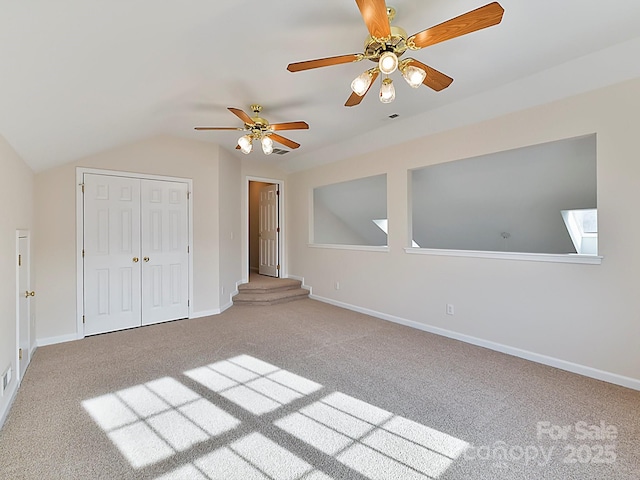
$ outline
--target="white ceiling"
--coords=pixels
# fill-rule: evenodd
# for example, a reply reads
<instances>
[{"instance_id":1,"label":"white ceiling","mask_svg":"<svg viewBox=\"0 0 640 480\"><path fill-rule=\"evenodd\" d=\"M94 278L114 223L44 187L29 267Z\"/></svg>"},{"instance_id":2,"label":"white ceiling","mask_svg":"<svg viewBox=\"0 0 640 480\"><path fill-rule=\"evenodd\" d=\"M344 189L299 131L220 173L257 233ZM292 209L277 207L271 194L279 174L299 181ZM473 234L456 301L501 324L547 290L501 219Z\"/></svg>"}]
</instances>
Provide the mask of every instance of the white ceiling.
<instances>
[{"instance_id":1,"label":"white ceiling","mask_svg":"<svg viewBox=\"0 0 640 480\"><path fill-rule=\"evenodd\" d=\"M239 132L194 132L193 126L241 126L241 121L225 109L230 105L248 111L252 102L264 105L263 116L273 123L306 120L311 130L282 133L303 146L283 156L264 156L258 147L251 155L253 159L276 164L290 172L431 133L640 76L640 0L499 0L505 11L502 24L411 53L415 58L455 78L451 87L439 93L424 87L413 91L396 72L397 101L383 106L374 88L358 107L344 108L351 80L371 65L368 61L294 73L285 70L290 62L361 52L367 31L354 0L260 2L255 0L55 0L0 0L0 133L36 172L152 135L168 134L217 143L242 159L243 155L233 149ZM490 2L486 0L388 0L398 11L394 22L412 34ZM392 113L400 114L394 121L387 117Z\"/></svg>"}]
</instances>

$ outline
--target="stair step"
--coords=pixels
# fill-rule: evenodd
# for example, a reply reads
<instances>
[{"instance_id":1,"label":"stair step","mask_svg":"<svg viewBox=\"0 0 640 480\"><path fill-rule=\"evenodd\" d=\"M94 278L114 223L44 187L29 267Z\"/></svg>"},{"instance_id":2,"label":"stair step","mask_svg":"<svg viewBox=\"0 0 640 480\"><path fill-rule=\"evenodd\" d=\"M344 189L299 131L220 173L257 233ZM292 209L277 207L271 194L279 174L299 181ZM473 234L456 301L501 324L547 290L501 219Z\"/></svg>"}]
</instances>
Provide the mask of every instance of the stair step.
<instances>
[{"instance_id":1,"label":"stair step","mask_svg":"<svg viewBox=\"0 0 640 480\"><path fill-rule=\"evenodd\" d=\"M239 285L237 290L241 293L247 292L260 294L261 293L266 293L296 289L301 288L301 283L299 280L289 279L274 279L274 281L266 283L251 282Z\"/></svg>"},{"instance_id":2,"label":"stair step","mask_svg":"<svg viewBox=\"0 0 640 480\"><path fill-rule=\"evenodd\" d=\"M233 301L234 305L272 305L307 298L309 294L308 290L301 288L289 288L285 289L280 288L276 289L255 289L248 291L242 291L233 297Z\"/></svg>"}]
</instances>

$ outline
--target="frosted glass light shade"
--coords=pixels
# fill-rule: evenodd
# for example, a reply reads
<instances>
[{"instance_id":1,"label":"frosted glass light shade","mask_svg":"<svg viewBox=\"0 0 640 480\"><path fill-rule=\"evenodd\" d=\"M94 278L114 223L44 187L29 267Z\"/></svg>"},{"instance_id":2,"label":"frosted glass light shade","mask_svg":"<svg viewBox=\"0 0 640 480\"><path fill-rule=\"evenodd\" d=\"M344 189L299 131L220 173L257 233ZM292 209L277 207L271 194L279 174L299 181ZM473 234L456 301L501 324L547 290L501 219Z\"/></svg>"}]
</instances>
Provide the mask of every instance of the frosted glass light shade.
<instances>
[{"instance_id":1,"label":"frosted glass light shade","mask_svg":"<svg viewBox=\"0 0 640 480\"><path fill-rule=\"evenodd\" d=\"M268 136L264 136L261 141L263 153L267 155L270 155L273 151L273 143L272 139Z\"/></svg>"},{"instance_id":2,"label":"frosted glass light shade","mask_svg":"<svg viewBox=\"0 0 640 480\"><path fill-rule=\"evenodd\" d=\"M359 96L363 96L367 91L370 85L372 80L372 74L368 71L362 72L362 74L355 78L351 84L351 90Z\"/></svg>"},{"instance_id":3,"label":"frosted glass light shade","mask_svg":"<svg viewBox=\"0 0 640 480\"><path fill-rule=\"evenodd\" d=\"M397 69L398 65L398 57L392 52L386 52L381 55L379 62L379 68L381 72L387 75L393 73Z\"/></svg>"},{"instance_id":4,"label":"frosted glass light shade","mask_svg":"<svg viewBox=\"0 0 640 480\"><path fill-rule=\"evenodd\" d=\"M238 141L238 145L239 145L242 152L242 153L247 154L251 152L252 150L252 137L249 135L243 135Z\"/></svg>"},{"instance_id":5,"label":"frosted glass light shade","mask_svg":"<svg viewBox=\"0 0 640 480\"><path fill-rule=\"evenodd\" d=\"M426 77L426 72L421 68L413 66L408 66L402 71L403 76L409 85L414 88L418 88L422 83Z\"/></svg>"},{"instance_id":6,"label":"frosted glass light shade","mask_svg":"<svg viewBox=\"0 0 640 480\"><path fill-rule=\"evenodd\" d=\"M395 89L392 80L388 78L386 78L382 81L382 85L380 91L380 101L383 103L391 103L395 98Z\"/></svg>"}]
</instances>

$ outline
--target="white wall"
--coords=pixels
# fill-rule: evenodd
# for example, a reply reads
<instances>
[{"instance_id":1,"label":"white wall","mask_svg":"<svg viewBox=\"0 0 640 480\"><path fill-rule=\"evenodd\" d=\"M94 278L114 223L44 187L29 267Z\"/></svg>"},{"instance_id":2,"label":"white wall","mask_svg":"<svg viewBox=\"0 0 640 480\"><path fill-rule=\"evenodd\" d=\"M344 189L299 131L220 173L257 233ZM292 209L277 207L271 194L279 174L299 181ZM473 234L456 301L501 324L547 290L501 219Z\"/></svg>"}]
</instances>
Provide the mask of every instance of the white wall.
<instances>
[{"instance_id":1,"label":"white wall","mask_svg":"<svg viewBox=\"0 0 640 480\"><path fill-rule=\"evenodd\" d=\"M387 218L387 179L385 175L377 175L340 183L322 186L313 190L314 214L313 242L321 244L346 244L380 246L387 246L387 236L372 220Z\"/></svg>"},{"instance_id":2,"label":"white wall","mask_svg":"<svg viewBox=\"0 0 640 480\"><path fill-rule=\"evenodd\" d=\"M16 277L16 229L30 230L33 237L33 197L34 173L0 134L0 375L11 365L14 377L0 400L0 425L2 424L17 383L16 362L16 296L17 292ZM32 301L32 308L35 309L36 296ZM31 262L33 271L34 258ZM33 274L30 279L35 280Z\"/></svg>"},{"instance_id":3,"label":"white wall","mask_svg":"<svg viewBox=\"0 0 640 480\"><path fill-rule=\"evenodd\" d=\"M228 308L232 303L232 296L236 289L236 283L242 279L240 256L241 252L241 240L240 236L241 226L241 201L240 194L241 190L240 162L224 150L220 148L219 165L219 251L220 263L219 274L220 296L220 309Z\"/></svg>"},{"instance_id":4,"label":"white wall","mask_svg":"<svg viewBox=\"0 0 640 480\"><path fill-rule=\"evenodd\" d=\"M196 316L218 312L220 305L220 288L219 191L220 183L219 166L220 160L219 147L215 144L164 136L160 136L110 150L36 175L35 205L37 232L34 244L38 298L37 339L46 342L74 338L76 330L76 166L186 178L193 178L193 314Z\"/></svg>"},{"instance_id":5,"label":"white wall","mask_svg":"<svg viewBox=\"0 0 640 480\"><path fill-rule=\"evenodd\" d=\"M320 244L362 245L372 245L368 241L327 207L327 206L322 200L316 196L313 201L313 244Z\"/></svg>"},{"instance_id":6,"label":"white wall","mask_svg":"<svg viewBox=\"0 0 640 480\"><path fill-rule=\"evenodd\" d=\"M433 330L438 329L460 336L595 376L640 388L640 301L637 278L640 268L638 207L640 203L640 163L638 159L637 114L640 109L640 80L635 80L477 124L429 136L384 150L294 174L289 177L290 193L288 198L289 254L290 273L305 278L305 283L313 288L313 295ZM599 221L599 252L604 258L601 265L589 265L405 254L404 247L409 245L408 169L593 133L597 133L597 189ZM317 186L382 173L388 174L389 253L312 248L307 247L310 190ZM455 305L455 316L447 316L444 309L447 302ZM340 291L333 290L334 281L340 281Z\"/></svg>"}]
</instances>

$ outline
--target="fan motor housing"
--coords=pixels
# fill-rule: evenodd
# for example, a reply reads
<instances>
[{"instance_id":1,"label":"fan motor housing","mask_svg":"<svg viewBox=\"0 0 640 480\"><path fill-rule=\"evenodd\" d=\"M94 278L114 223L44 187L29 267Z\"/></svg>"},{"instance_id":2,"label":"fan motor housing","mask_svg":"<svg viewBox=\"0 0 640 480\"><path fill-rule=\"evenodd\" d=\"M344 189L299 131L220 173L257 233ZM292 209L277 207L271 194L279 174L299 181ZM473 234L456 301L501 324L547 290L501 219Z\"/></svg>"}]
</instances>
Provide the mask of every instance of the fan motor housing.
<instances>
[{"instance_id":1,"label":"fan motor housing","mask_svg":"<svg viewBox=\"0 0 640 480\"><path fill-rule=\"evenodd\" d=\"M394 53L399 57L407 50L406 40L408 36L405 30L396 26L391 26L391 35L389 39L385 41L381 41L384 39L378 39L371 36L368 36L364 44L364 56L375 62L379 60L380 55L386 51L390 51Z\"/></svg>"}]
</instances>

